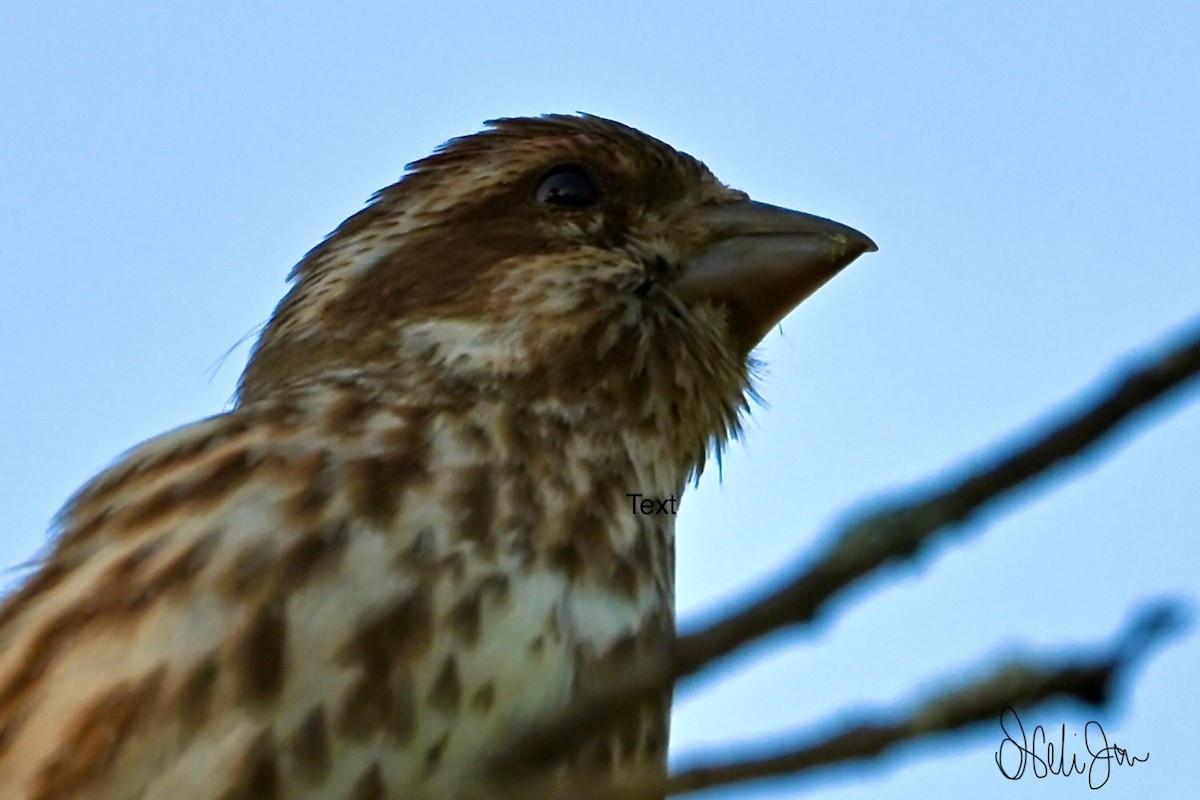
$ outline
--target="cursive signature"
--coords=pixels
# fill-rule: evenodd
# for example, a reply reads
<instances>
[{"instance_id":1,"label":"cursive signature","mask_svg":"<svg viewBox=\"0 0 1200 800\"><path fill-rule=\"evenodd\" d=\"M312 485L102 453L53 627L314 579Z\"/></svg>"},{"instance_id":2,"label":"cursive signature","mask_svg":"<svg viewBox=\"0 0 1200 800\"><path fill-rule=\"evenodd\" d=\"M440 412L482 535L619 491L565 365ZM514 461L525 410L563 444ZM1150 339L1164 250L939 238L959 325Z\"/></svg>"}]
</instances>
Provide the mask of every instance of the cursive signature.
<instances>
[{"instance_id":1,"label":"cursive signature","mask_svg":"<svg viewBox=\"0 0 1200 800\"><path fill-rule=\"evenodd\" d=\"M1089 764L1086 758L1080 764L1077 754L1072 752L1069 765L1066 761L1066 725L1062 725L1057 754L1055 743L1047 740L1045 731L1041 725L1034 728L1030 745L1019 717L1013 708L1007 706L1001 714L1001 727L1005 737L995 755L996 764L1003 776L1010 780L1021 779L1031 759L1033 775L1040 779L1052 774L1067 776L1086 773L1089 786L1093 790L1101 788L1109 780L1112 763L1132 765L1149 760L1148 751L1143 757L1131 756L1127 750L1115 744L1110 745L1101 724L1095 720L1087 722L1084 728L1084 746L1091 758ZM1009 728L1015 723L1017 737ZM1045 758L1037 753L1044 749ZM1015 765L1008 763L1015 756Z\"/></svg>"}]
</instances>

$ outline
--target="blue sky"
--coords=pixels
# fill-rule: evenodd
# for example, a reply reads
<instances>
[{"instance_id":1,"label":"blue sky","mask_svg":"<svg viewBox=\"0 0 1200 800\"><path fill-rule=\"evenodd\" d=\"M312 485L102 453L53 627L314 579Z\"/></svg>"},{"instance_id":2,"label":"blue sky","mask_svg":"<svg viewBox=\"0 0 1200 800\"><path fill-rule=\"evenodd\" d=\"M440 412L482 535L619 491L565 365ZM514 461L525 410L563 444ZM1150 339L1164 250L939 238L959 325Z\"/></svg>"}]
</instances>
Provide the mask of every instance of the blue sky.
<instances>
[{"instance_id":1,"label":"blue sky","mask_svg":"<svg viewBox=\"0 0 1200 800\"><path fill-rule=\"evenodd\" d=\"M0 4L0 398L0 564L16 564L40 547L48 521L68 494L132 443L225 407L249 347L243 337L269 315L292 263L410 161L494 116L582 110L628 122L705 160L724 180L762 200L831 217L863 229L880 244L786 320L760 350L770 367L747 435L683 502L679 525L679 598L684 620L710 611L786 565L856 501L895 490L975 455L1200 313L1200 269L1194 243L1200 216L1200 15L1191 4L745 3L438 3L15 3ZM970 525L969 536L839 604L819 630L766 643L682 696L673 733L676 752L820 725L841 710L891 703L1020 648L1083 644L1110 636L1135 604L1164 593L1196 600L1200 565L1200 393L1192 389L1080 466ZM1111 777L1105 797L1185 796L1199 783L1200 631L1153 658L1120 708L1099 715L1110 739L1152 759ZM954 796L1024 798L1083 796L1082 778L1004 781L992 763L1000 726L907 750L881 767L725 793L736 798ZM1037 713L1032 723L1079 733L1088 714L1066 706Z\"/></svg>"}]
</instances>

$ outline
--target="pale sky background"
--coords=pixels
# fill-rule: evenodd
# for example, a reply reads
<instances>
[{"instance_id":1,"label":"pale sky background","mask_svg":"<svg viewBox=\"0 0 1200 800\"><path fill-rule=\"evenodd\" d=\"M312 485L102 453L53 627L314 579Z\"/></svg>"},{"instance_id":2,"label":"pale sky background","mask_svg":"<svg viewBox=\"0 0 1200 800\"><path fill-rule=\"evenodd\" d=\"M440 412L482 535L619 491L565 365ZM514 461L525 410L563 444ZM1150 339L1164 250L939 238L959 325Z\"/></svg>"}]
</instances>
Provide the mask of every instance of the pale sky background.
<instances>
[{"instance_id":1,"label":"pale sky background","mask_svg":"<svg viewBox=\"0 0 1200 800\"><path fill-rule=\"evenodd\" d=\"M1200 313L1200 12L1193 3L528 3L82 3L9 1L0 4L0 407L0 564L17 564L39 548L49 520L70 492L134 442L224 408L248 351L244 340L214 372L211 366L271 312L292 263L412 160L491 117L582 110L623 120L705 160L721 178L759 199L831 217L868 232L880 245L787 319L760 351L770 365L761 408L726 457L723 483L713 469L684 500L679 525L679 601L686 621L776 573L854 503L929 476L1013 432ZM902 702L911 692L1025 646L1082 645L1112 636L1135 605L1160 594L1200 597L1200 394L1195 386L1088 462L970 526L970 536L840 604L816 634L774 639L682 696L673 730L674 753L821 726L839 711ZM1114 773L1101 798L1182 797L1200 786L1200 628L1150 660L1120 708L1099 715L1110 739L1151 761ZM992 761L1000 725L907 750L882 765L720 793L729 798L1090 797L1084 778L1004 781ZM1090 713L1065 705L1024 719L1079 734Z\"/></svg>"}]
</instances>

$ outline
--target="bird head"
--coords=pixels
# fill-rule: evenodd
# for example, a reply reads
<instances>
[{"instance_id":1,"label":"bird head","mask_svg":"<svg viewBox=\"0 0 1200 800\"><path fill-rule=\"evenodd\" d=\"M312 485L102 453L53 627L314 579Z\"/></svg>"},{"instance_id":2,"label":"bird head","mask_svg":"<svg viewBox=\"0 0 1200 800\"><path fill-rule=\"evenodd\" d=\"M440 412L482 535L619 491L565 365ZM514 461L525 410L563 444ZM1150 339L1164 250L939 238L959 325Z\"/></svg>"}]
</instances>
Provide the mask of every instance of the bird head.
<instances>
[{"instance_id":1,"label":"bird head","mask_svg":"<svg viewBox=\"0 0 1200 800\"><path fill-rule=\"evenodd\" d=\"M405 178L379 192L295 267L294 285L269 322L242 379L239 398L244 404L338 375L354 375L407 397L497 398L621 427L648 425L676 440L690 459L735 432L750 384L750 351L783 316L859 255L876 248L867 236L833 221L760 203L723 184L698 160L628 126L595 116L555 116L493 120L485 131L449 141L432 155L410 165Z\"/></svg>"}]
</instances>

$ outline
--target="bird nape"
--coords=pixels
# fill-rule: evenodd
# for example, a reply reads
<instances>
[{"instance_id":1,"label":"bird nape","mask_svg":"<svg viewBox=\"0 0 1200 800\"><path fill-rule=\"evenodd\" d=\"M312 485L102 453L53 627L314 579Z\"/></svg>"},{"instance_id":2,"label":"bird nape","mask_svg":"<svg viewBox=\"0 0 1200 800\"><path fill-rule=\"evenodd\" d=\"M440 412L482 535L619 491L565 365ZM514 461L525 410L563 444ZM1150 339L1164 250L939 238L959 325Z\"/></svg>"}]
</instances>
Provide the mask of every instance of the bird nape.
<instances>
[{"instance_id":1,"label":"bird nape","mask_svg":"<svg viewBox=\"0 0 1200 800\"><path fill-rule=\"evenodd\" d=\"M516 778L481 768L506 741L673 634L674 507L709 451L736 433L750 387L749 351L793 308L874 243L838 222L759 203L721 183L701 162L628 126L588 115L496 120L480 133L453 140L418 162L304 257L249 360L234 409L150 439L83 487L66 505L45 558L0 610L0 797L193 800L528 797L640 780L665 772L670 697L660 697L566 757Z\"/></svg>"}]
</instances>

